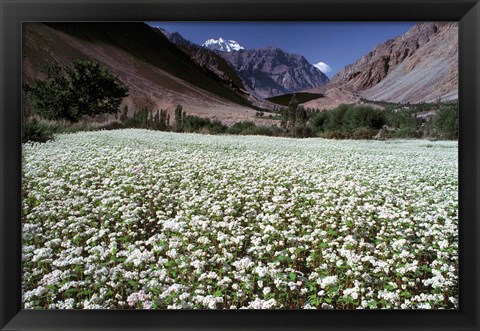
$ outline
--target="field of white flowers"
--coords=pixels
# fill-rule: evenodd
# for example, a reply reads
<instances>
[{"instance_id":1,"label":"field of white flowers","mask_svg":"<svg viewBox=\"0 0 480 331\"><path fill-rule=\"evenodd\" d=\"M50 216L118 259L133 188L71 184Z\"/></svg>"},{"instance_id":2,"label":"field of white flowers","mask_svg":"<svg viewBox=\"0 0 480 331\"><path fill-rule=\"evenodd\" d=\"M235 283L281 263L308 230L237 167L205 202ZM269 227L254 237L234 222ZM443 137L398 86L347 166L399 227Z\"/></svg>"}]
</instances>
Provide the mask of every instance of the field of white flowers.
<instances>
[{"instance_id":1,"label":"field of white flowers","mask_svg":"<svg viewBox=\"0 0 480 331\"><path fill-rule=\"evenodd\" d=\"M374 309L378 308L417 309L458 308L458 187L457 142L399 141L346 141L183 134L137 130L120 130L59 135L53 143L23 145L23 308L142 308L146 309L187 308Z\"/></svg>"}]
</instances>

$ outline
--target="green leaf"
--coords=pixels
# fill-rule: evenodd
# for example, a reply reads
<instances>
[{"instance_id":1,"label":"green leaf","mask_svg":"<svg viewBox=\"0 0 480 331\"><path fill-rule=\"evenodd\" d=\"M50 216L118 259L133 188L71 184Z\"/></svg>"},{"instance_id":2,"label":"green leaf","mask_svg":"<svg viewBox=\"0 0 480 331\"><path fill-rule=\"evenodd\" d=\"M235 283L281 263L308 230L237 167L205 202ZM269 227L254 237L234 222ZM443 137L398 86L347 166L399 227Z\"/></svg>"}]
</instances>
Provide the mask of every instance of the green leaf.
<instances>
[{"instance_id":1,"label":"green leaf","mask_svg":"<svg viewBox=\"0 0 480 331\"><path fill-rule=\"evenodd\" d=\"M276 260L279 261L283 261L287 259L287 257L283 255L279 255Z\"/></svg>"},{"instance_id":2,"label":"green leaf","mask_svg":"<svg viewBox=\"0 0 480 331\"><path fill-rule=\"evenodd\" d=\"M411 296L410 292L406 291L404 291L400 293L400 296L403 297L409 297Z\"/></svg>"},{"instance_id":3,"label":"green leaf","mask_svg":"<svg viewBox=\"0 0 480 331\"><path fill-rule=\"evenodd\" d=\"M390 291L394 290L394 286L393 286L389 284L384 287L389 291Z\"/></svg>"},{"instance_id":4,"label":"green leaf","mask_svg":"<svg viewBox=\"0 0 480 331\"><path fill-rule=\"evenodd\" d=\"M291 280L295 280L296 278L296 274L292 272L291 271L288 275Z\"/></svg>"},{"instance_id":5,"label":"green leaf","mask_svg":"<svg viewBox=\"0 0 480 331\"><path fill-rule=\"evenodd\" d=\"M376 300L374 300L372 301L368 304L369 309L370 308L376 308L378 306L378 302Z\"/></svg>"}]
</instances>

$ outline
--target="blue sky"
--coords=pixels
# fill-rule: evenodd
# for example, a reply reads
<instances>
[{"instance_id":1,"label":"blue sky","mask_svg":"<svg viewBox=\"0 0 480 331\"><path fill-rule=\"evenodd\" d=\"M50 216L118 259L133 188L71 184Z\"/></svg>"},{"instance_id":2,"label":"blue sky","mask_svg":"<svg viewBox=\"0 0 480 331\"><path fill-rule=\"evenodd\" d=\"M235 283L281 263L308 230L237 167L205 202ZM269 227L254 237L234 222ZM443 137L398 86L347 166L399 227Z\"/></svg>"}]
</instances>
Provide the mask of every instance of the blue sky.
<instances>
[{"instance_id":1,"label":"blue sky","mask_svg":"<svg viewBox=\"0 0 480 331\"><path fill-rule=\"evenodd\" d=\"M248 49L269 46L279 47L291 53L302 54L312 64L323 62L329 65L332 70L326 74L331 77L345 66L354 62L367 53L380 43L403 34L417 22L147 22L153 26L159 26L171 32L177 31L185 38L197 44L201 44L208 39L213 38L218 39L219 37L236 40L239 44Z\"/></svg>"}]
</instances>

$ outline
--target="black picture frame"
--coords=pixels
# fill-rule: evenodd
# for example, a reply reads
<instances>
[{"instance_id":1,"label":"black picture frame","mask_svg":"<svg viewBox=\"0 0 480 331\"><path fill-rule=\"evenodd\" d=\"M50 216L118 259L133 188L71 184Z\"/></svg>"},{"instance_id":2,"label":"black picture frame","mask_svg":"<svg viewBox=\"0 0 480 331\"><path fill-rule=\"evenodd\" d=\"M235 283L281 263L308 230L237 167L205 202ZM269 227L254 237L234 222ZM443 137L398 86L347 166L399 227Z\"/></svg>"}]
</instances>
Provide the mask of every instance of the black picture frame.
<instances>
[{"instance_id":1,"label":"black picture frame","mask_svg":"<svg viewBox=\"0 0 480 331\"><path fill-rule=\"evenodd\" d=\"M0 196L1 202L0 237L0 330L219 330L332 330L336 329L363 330L480 330L480 260L480 235L479 231L480 209L479 181L480 163L480 7L478 0L423 0L419 1L333 0L321 1L295 0L235 0L231 1L211 0L121 0L117 1L67 0L0 0L1 26L1 94L0 123L1 127ZM459 94L460 116L459 161L460 310L447 311L437 310L393 311L364 310L352 311L232 311L202 310L198 311L92 310L61 311L43 310L21 310L21 135L21 21L157 21L172 20L301 21L459 21Z\"/></svg>"}]
</instances>

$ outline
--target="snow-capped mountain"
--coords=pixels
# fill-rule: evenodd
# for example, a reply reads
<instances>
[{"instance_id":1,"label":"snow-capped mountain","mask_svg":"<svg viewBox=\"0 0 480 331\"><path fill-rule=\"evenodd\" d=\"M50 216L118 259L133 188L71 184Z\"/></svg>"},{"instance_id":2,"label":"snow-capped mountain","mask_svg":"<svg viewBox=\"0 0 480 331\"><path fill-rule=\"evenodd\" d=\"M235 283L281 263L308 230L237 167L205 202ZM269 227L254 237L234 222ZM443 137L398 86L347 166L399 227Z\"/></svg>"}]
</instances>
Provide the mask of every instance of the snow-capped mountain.
<instances>
[{"instance_id":1,"label":"snow-capped mountain","mask_svg":"<svg viewBox=\"0 0 480 331\"><path fill-rule=\"evenodd\" d=\"M320 62L316 64L313 64L313 66L320 70L322 73L326 74L332 71L332 68L327 64L323 62Z\"/></svg>"},{"instance_id":2,"label":"snow-capped mountain","mask_svg":"<svg viewBox=\"0 0 480 331\"><path fill-rule=\"evenodd\" d=\"M329 80L327 76L307 61L303 55L293 54L272 46L268 46L263 48L257 49L244 50L239 52L219 52L219 54L227 60L231 64L242 79L246 87L262 97L266 98L278 95L309 89L327 84Z\"/></svg>"},{"instance_id":3,"label":"snow-capped mountain","mask_svg":"<svg viewBox=\"0 0 480 331\"><path fill-rule=\"evenodd\" d=\"M213 50L228 52L243 50L245 48L244 47L234 40L226 40L221 37L218 39L209 39L202 44L202 46Z\"/></svg>"},{"instance_id":4,"label":"snow-capped mountain","mask_svg":"<svg viewBox=\"0 0 480 331\"><path fill-rule=\"evenodd\" d=\"M228 40L221 37L217 39L208 39L200 47L186 40L177 32L170 33L160 28L160 30L167 38L203 67L207 68L225 81L229 81L242 90L248 91L254 104L258 104L256 98L266 98L274 96L308 89L325 85L329 82L329 78L318 68L308 62L303 56L289 53L276 47L270 46L258 49L246 49L234 40ZM322 69L331 68L322 62L317 65L323 64ZM268 108L268 104L261 107Z\"/></svg>"}]
</instances>

